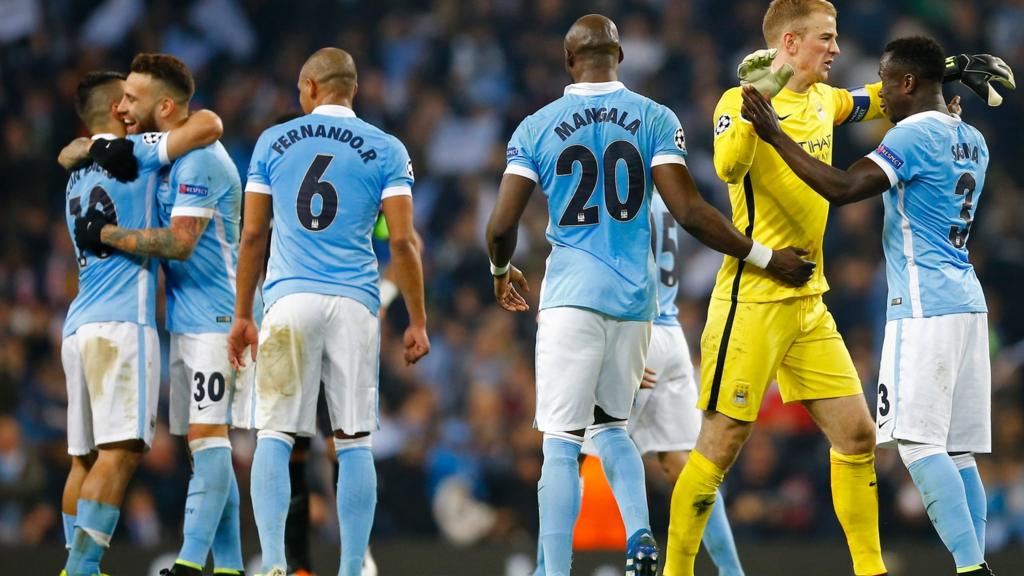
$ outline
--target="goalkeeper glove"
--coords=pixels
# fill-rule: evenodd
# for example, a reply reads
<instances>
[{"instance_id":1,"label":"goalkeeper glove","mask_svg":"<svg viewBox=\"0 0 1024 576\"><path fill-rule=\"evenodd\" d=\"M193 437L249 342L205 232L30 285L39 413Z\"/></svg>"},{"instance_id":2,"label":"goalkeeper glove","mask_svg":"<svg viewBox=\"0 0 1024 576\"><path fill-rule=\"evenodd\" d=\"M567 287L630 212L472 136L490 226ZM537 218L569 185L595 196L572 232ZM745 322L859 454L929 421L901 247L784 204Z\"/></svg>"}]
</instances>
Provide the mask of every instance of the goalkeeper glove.
<instances>
[{"instance_id":1,"label":"goalkeeper glove","mask_svg":"<svg viewBox=\"0 0 1024 576\"><path fill-rule=\"evenodd\" d=\"M80 253L87 251L91 252L102 258L108 256L112 250L101 242L101 232L104 225L114 223L112 219L103 212L91 207L84 216L77 217L74 222L74 242Z\"/></svg>"},{"instance_id":2,"label":"goalkeeper glove","mask_svg":"<svg viewBox=\"0 0 1024 576\"><path fill-rule=\"evenodd\" d=\"M777 49L762 49L747 55L740 64L737 71L741 85L752 84L760 92L770 98L774 97L787 83L794 73L793 66L784 63L777 71L772 71L772 63L777 53Z\"/></svg>"},{"instance_id":3,"label":"goalkeeper glove","mask_svg":"<svg viewBox=\"0 0 1024 576\"><path fill-rule=\"evenodd\" d=\"M112 140L102 139L97 139L89 149L89 156L116 179L122 182L129 182L135 180L138 175L138 164L133 152L134 144L130 139L116 139Z\"/></svg>"},{"instance_id":4,"label":"goalkeeper glove","mask_svg":"<svg viewBox=\"0 0 1024 576\"><path fill-rule=\"evenodd\" d=\"M1013 72L1001 58L987 54L972 55L962 54L961 55L946 57L943 82L958 80L974 92L990 106L999 106L1003 100L1002 96L992 87L992 82L996 82L1010 89L1015 89L1015 82Z\"/></svg>"}]
</instances>

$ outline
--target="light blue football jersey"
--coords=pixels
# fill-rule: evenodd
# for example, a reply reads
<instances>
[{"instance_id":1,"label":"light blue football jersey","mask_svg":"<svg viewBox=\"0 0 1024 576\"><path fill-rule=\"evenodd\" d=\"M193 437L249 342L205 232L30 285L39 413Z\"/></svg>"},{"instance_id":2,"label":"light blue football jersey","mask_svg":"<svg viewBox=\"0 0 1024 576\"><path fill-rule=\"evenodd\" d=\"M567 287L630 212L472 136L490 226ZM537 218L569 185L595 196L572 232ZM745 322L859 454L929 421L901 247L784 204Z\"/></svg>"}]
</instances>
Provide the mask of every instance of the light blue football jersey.
<instances>
[{"instance_id":1,"label":"light blue football jersey","mask_svg":"<svg viewBox=\"0 0 1024 576\"><path fill-rule=\"evenodd\" d=\"M206 147L194 150L176 160L172 167L162 173L158 194L160 227L169 227L171 218L177 216L190 216L210 219L191 256L184 261L168 260L163 263L166 280L167 310L167 331L175 333L227 333L232 323L235 300L235 281L239 236L239 219L242 191L238 171L226 150L218 141Z\"/></svg>"},{"instance_id":2,"label":"light blue football jersey","mask_svg":"<svg viewBox=\"0 0 1024 576\"><path fill-rule=\"evenodd\" d=\"M372 245L372 232L384 198L411 194L413 171L407 151L399 140L355 116L351 109L336 105L321 105L310 114L267 129L259 138L250 163L246 192L272 194L274 225L267 274L263 290L265 305L268 310L278 298L292 293L311 293L349 297L361 303L376 315L379 309L378 266Z\"/></svg>"},{"instance_id":3,"label":"light blue football jersey","mask_svg":"<svg viewBox=\"0 0 1024 576\"><path fill-rule=\"evenodd\" d=\"M657 287L659 314L654 320L655 325L680 326L678 319L678 309L676 302L681 274L680 227L668 209L660 195L655 192L651 202L651 221L653 233L652 247L656 263L657 273Z\"/></svg>"},{"instance_id":4,"label":"light blue football jersey","mask_svg":"<svg viewBox=\"0 0 1024 576\"><path fill-rule=\"evenodd\" d=\"M984 185L989 156L985 140L977 129L948 114L931 111L913 115L901 121L887 133L882 142L868 157L885 171L893 188L883 195L885 214L883 243L886 260L888 285L887 319L930 317L949 314L987 311L982 289L968 257L967 242L976 209Z\"/></svg>"},{"instance_id":5,"label":"light blue football jersey","mask_svg":"<svg viewBox=\"0 0 1024 576\"><path fill-rule=\"evenodd\" d=\"M63 329L64 338L74 334L82 324L98 322L129 322L155 327L156 259L113 251L104 258L90 252L77 253L79 266L79 282L78 293L70 305ZM66 222L73 239L75 218L84 214L92 207L100 209L120 226L130 228L146 228L152 226L156 218L157 171L167 162L163 146L166 134L149 133L127 137L134 143L134 152L139 165L139 176L135 181L124 183L116 180L95 163L73 172L66 187ZM92 138L114 139L114 135L100 134Z\"/></svg>"},{"instance_id":6,"label":"light blue football jersey","mask_svg":"<svg viewBox=\"0 0 1024 576\"><path fill-rule=\"evenodd\" d=\"M622 320L653 320L657 314L657 272L651 247L650 200L652 186L651 167L665 162L685 163L686 152L683 131L675 114L664 106L631 91L619 82L573 84L567 87L563 96L522 121L508 143L506 171L536 180L548 198L549 220L546 235L552 246L541 291L540 309L564 306L583 307Z\"/></svg>"}]
</instances>

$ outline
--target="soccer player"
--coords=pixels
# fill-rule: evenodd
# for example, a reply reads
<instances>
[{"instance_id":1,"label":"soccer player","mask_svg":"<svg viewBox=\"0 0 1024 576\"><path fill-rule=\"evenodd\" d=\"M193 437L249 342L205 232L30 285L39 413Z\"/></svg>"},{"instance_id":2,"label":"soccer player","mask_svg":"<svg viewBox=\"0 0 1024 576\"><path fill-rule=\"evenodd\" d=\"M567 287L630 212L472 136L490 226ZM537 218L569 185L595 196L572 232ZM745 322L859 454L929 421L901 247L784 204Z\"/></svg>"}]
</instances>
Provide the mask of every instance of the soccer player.
<instances>
[{"instance_id":1,"label":"soccer player","mask_svg":"<svg viewBox=\"0 0 1024 576\"><path fill-rule=\"evenodd\" d=\"M377 428L379 340L377 263L370 240L379 211L383 211L390 233L389 243L399 286L409 312L410 324L404 335L406 363L414 363L429 351L420 257L413 240L411 187L413 182L412 164L404 147L396 138L357 118L351 107L357 88L356 64L348 53L336 48L324 48L314 53L303 65L298 81L300 103L306 115L264 131L254 148L246 190L246 209L239 256L235 318L228 341L232 364L244 367L247 347L252 360L257 358L255 424L259 431L252 469L253 508L261 543L264 573L277 576L285 573L284 531L290 496L288 462L295 436L314 435L316 400L322 378L334 434L334 443L339 465L337 500L341 531L341 576L359 576L368 542L376 500L376 476L370 448L370 433ZM253 294L261 271L271 214L275 225L264 291L267 313L258 332L252 317Z\"/></svg>"},{"instance_id":2,"label":"soccer player","mask_svg":"<svg viewBox=\"0 0 1024 576\"><path fill-rule=\"evenodd\" d=\"M639 387L658 303L648 210L652 183L656 184L673 216L690 232L709 246L765 267L787 282L798 286L810 277L813 264L802 259L795 248L774 251L740 234L719 212L701 199L687 170L683 130L671 110L629 90L617 80L617 67L623 56L614 22L594 13L576 20L565 37L565 63L574 83L565 88L565 95L524 120L513 134L507 149L508 163L486 233L497 300L506 310L523 312L529 308L519 291L529 289L521 271L511 266L519 220L534 188L539 184L548 199L550 222L547 235L552 246L541 296L536 350L537 428L544 433L544 461L538 489L541 540L548 576L570 574L572 533L580 502L577 460L585 431L589 429L621 511L628 535L626 567L638 575L655 574L658 550L650 531L642 462L625 429L635 390Z\"/></svg>"},{"instance_id":3,"label":"soccer player","mask_svg":"<svg viewBox=\"0 0 1024 576\"><path fill-rule=\"evenodd\" d=\"M946 110L941 92L945 63L942 49L932 38L914 37L895 40L887 45L880 62L881 92L886 116L897 125L890 129L877 149L842 171L814 158L781 129L774 106L753 88L744 89L742 110L764 142L772 146L793 171L827 201L839 205L882 195L885 212L883 242L887 265L888 307L878 386L877 435L879 446L897 448L923 498L930 520L954 558L957 574L992 574L984 560L986 497L973 455L991 450L990 385L987 310L982 290L968 257L967 242L984 184L989 155L984 138L977 130ZM1011 82L1013 74L1002 64Z\"/></svg>"},{"instance_id":4,"label":"soccer player","mask_svg":"<svg viewBox=\"0 0 1024 576\"><path fill-rule=\"evenodd\" d=\"M787 287L732 258L726 258L718 276L703 337L700 405L706 413L697 444L673 491L666 576L692 576L693 562L716 490L749 435L768 384L775 377L785 402L802 402L831 443L830 458L833 504L849 544L855 575L885 574L878 533L877 492L874 470L874 427L853 362L820 296L829 288L822 272L822 242L829 204L817 195L768 146L760 146L752 125L740 116L741 90L735 87L724 94L715 110L715 165L719 176L729 184L734 222L762 241L809 244L818 267L810 283L800 288ZM773 0L764 17L763 32L770 51L745 62L740 76L771 95L787 133L818 159L831 163L833 126L878 118L883 115L878 83L851 92L824 84L838 51L835 8L826 0ZM972 77L970 87L978 93L981 86Z\"/></svg>"},{"instance_id":5,"label":"soccer player","mask_svg":"<svg viewBox=\"0 0 1024 576\"><path fill-rule=\"evenodd\" d=\"M233 423L245 427L251 389L252 369L235 372L227 358L227 335L234 306L234 278L238 245L241 186L238 172L223 146L218 142L182 156L162 176L157 195L158 228L142 228L104 223L101 213L96 215L103 243L126 253L163 259L167 294L167 329L170 334L170 433L187 437L193 468L185 507L184 542L170 575L185 576L200 575L212 548L217 574L242 574L243 567L239 529L239 493L232 462L228 429ZM119 107L130 133L170 130L186 122L188 106L194 91L194 79L184 63L167 54L140 54L134 58Z\"/></svg>"},{"instance_id":6,"label":"soccer player","mask_svg":"<svg viewBox=\"0 0 1024 576\"><path fill-rule=\"evenodd\" d=\"M102 211L110 220L136 227L149 227L155 201L156 169L189 150L215 141L221 132L220 118L204 111L172 133L132 136L127 149L132 153L127 174L115 169L122 181L115 180L109 172L92 163L73 172L67 187L67 220L78 250L79 290L69 309L63 329L62 358L68 389L68 451L72 458L72 467L65 485L62 503L65 534L70 551L64 572L70 576L98 575L100 561L117 524L125 489L155 429L160 369L160 360L155 323L156 260L113 252L99 242L99 229L82 226L81 214ZM76 147L86 145L94 157L108 159L113 139L125 136L125 125L115 109L124 92L124 75L108 71L88 74L76 88L75 110L92 135L92 145L76 142ZM67 159L70 151L65 150L60 158Z\"/></svg>"},{"instance_id":7,"label":"soccer player","mask_svg":"<svg viewBox=\"0 0 1024 576\"><path fill-rule=\"evenodd\" d=\"M854 572L859 576L885 574L878 534L873 425L852 360L821 297L828 288L822 270L822 242L829 205L806 186L768 147L759 146L752 126L740 116L741 93L738 87L724 93L715 111L714 163L719 176L728 183L734 224L763 242L807 244L816 266L812 280L802 287L786 286L735 258L725 258L717 279L702 340L701 392L698 407L706 411L697 442L672 494L666 576L692 576L694 559L719 485L749 435L770 381L777 379L784 402L802 402L831 443L832 500L853 556ZM853 93L824 84L838 49L835 10L826 0L772 0L764 19L763 30L768 47L777 49L775 64L782 76L775 89L776 106L794 137L822 161L831 162L833 125L881 116L876 85Z\"/></svg>"},{"instance_id":8,"label":"soccer player","mask_svg":"<svg viewBox=\"0 0 1024 576\"><path fill-rule=\"evenodd\" d=\"M636 395L626 430L641 455L655 453L668 480L674 484L696 442L702 415L696 407L697 387L688 345L678 319L677 298L682 256L679 250L680 227L656 190L651 201L652 246L657 264L659 315L655 318L643 381ZM743 572L723 502L716 501L708 523L704 545L721 576L743 576ZM543 548L539 547L537 576L544 576ZM592 442L584 441L582 453L596 455Z\"/></svg>"}]
</instances>

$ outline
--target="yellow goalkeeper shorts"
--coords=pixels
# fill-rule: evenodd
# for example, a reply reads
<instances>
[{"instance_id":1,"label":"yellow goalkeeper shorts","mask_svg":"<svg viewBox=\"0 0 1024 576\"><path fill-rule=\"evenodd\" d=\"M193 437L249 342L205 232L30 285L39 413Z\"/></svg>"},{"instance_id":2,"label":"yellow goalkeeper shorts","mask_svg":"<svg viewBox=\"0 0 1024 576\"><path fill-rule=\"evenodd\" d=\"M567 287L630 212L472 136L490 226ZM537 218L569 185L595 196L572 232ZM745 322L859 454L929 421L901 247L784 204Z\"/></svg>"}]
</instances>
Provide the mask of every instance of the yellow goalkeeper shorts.
<instances>
[{"instance_id":1,"label":"yellow goalkeeper shorts","mask_svg":"<svg viewBox=\"0 0 1024 576\"><path fill-rule=\"evenodd\" d=\"M860 381L849 353L830 313L819 294L763 303L747 303L712 298L701 342L701 392L697 407L703 410L717 411L735 419L752 422L756 420L766 390L773 379L777 379L783 401L788 402L849 396L863 393Z\"/></svg>"}]
</instances>

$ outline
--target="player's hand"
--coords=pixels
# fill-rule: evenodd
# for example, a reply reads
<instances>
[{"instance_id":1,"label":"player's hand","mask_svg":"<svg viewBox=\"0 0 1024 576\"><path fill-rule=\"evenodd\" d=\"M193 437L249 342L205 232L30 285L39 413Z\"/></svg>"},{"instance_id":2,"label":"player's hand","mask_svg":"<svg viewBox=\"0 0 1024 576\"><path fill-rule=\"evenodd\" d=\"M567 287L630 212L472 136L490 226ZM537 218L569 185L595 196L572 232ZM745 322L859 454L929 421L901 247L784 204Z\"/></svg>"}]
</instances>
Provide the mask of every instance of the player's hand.
<instances>
[{"instance_id":1,"label":"player's hand","mask_svg":"<svg viewBox=\"0 0 1024 576\"><path fill-rule=\"evenodd\" d=\"M403 339L404 347L404 357L407 366L414 364L420 359L429 353L430 349L430 343L424 326L416 326L410 325L405 331Z\"/></svg>"},{"instance_id":2,"label":"player's hand","mask_svg":"<svg viewBox=\"0 0 1024 576\"><path fill-rule=\"evenodd\" d=\"M113 224L112 219L103 212L93 207L88 210L84 216L77 217L74 222L74 242L80 253L88 251L101 257L107 257L113 250L101 242L101 230L107 224Z\"/></svg>"},{"instance_id":3,"label":"player's hand","mask_svg":"<svg viewBox=\"0 0 1024 576\"><path fill-rule=\"evenodd\" d=\"M1013 72L1007 64L999 57L987 54L970 55L963 54L955 56L951 56L946 59L946 66L943 81L958 80L970 89L990 106L999 106L1003 100L1002 96L995 90L992 84L994 82L1012 90L1015 89L1015 81Z\"/></svg>"},{"instance_id":4,"label":"player's hand","mask_svg":"<svg viewBox=\"0 0 1024 576\"><path fill-rule=\"evenodd\" d=\"M783 134L780 122L771 102L752 86L743 86L742 93L743 101L741 109L743 118L752 123L759 137L766 142L774 145Z\"/></svg>"},{"instance_id":5,"label":"player's hand","mask_svg":"<svg viewBox=\"0 0 1024 576\"><path fill-rule=\"evenodd\" d=\"M509 270L506 274L494 277L494 288L496 300L504 309L514 312L524 312L529 310L529 305L519 292L529 293L529 286L524 276L520 270L515 267L510 265Z\"/></svg>"},{"instance_id":6,"label":"player's hand","mask_svg":"<svg viewBox=\"0 0 1024 576\"><path fill-rule=\"evenodd\" d=\"M129 182L135 180L138 176L138 163L134 155L134 143L127 139L120 139L108 140L103 138L95 140L89 150L89 156L116 179L122 182Z\"/></svg>"},{"instance_id":7,"label":"player's hand","mask_svg":"<svg viewBox=\"0 0 1024 576\"><path fill-rule=\"evenodd\" d=\"M949 113L957 116L961 116L962 111L961 102L960 96L954 96L947 105L947 109Z\"/></svg>"},{"instance_id":8,"label":"player's hand","mask_svg":"<svg viewBox=\"0 0 1024 576\"><path fill-rule=\"evenodd\" d=\"M778 70L772 70L773 62L777 54L777 49L762 49L747 55L740 64L737 71L741 86L751 85L759 92L770 98L775 96L788 82L794 73L793 66L784 63Z\"/></svg>"},{"instance_id":9,"label":"player's hand","mask_svg":"<svg viewBox=\"0 0 1024 576\"><path fill-rule=\"evenodd\" d=\"M656 386L657 382L657 376L656 372L652 369L645 367L639 389L652 389Z\"/></svg>"},{"instance_id":10,"label":"player's hand","mask_svg":"<svg viewBox=\"0 0 1024 576\"><path fill-rule=\"evenodd\" d=\"M228 335L228 358L232 367L236 370L246 367L246 351L250 350L248 355L254 363L256 359L258 347L258 329L255 322L252 318L236 318Z\"/></svg>"},{"instance_id":11,"label":"player's hand","mask_svg":"<svg viewBox=\"0 0 1024 576\"><path fill-rule=\"evenodd\" d=\"M805 249L789 247L781 250L774 250L773 255L765 270L778 279L794 287L798 287L807 283L813 274L817 263L802 258L810 253Z\"/></svg>"}]
</instances>

